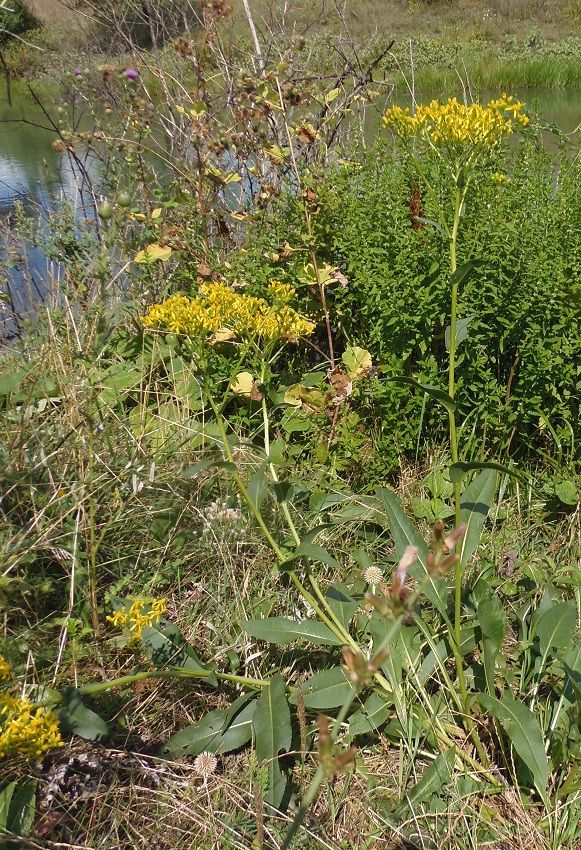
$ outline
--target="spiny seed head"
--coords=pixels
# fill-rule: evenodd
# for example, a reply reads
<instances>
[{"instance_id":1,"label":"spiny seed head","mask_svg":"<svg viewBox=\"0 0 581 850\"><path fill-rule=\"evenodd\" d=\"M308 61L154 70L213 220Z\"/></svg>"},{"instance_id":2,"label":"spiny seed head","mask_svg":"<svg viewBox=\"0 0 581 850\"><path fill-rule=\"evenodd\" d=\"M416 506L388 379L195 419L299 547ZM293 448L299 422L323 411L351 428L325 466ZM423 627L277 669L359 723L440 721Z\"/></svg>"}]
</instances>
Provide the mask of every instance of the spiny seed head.
<instances>
[{"instance_id":1,"label":"spiny seed head","mask_svg":"<svg viewBox=\"0 0 581 850\"><path fill-rule=\"evenodd\" d=\"M216 756L209 752L203 752L196 757L193 767L196 773L206 781L209 777L215 773L218 764Z\"/></svg>"},{"instance_id":2,"label":"spiny seed head","mask_svg":"<svg viewBox=\"0 0 581 850\"><path fill-rule=\"evenodd\" d=\"M366 582L371 585L376 585L380 584L383 580L383 573L379 567L375 566L371 566L366 568L363 572L363 577Z\"/></svg>"}]
</instances>

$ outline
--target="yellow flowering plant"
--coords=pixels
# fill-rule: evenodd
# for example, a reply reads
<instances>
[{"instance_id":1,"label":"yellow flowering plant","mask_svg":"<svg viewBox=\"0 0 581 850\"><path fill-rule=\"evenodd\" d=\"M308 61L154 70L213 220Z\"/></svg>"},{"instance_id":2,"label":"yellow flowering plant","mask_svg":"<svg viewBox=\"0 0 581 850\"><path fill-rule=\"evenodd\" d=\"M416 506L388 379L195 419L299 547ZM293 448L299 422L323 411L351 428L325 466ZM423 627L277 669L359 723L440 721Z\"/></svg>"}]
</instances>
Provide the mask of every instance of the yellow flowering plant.
<instances>
[{"instance_id":1,"label":"yellow flowering plant","mask_svg":"<svg viewBox=\"0 0 581 850\"><path fill-rule=\"evenodd\" d=\"M135 599L129 607L124 603L105 619L114 625L113 626L128 630L132 641L140 641L144 629L156 625L166 610L166 599L154 599L149 603L142 599Z\"/></svg>"},{"instance_id":2,"label":"yellow flowering plant","mask_svg":"<svg viewBox=\"0 0 581 850\"><path fill-rule=\"evenodd\" d=\"M38 758L46 751L63 745L57 717L47 708L35 706L27 699L4 694L0 699L0 759L15 755L20 755L27 759Z\"/></svg>"},{"instance_id":3,"label":"yellow flowering plant","mask_svg":"<svg viewBox=\"0 0 581 850\"><path fill-rule=\"evenodd\" d=\"M265 345L296 340L300 337L309 336L314 330L314 323L301 316L289 303L296 294L294 288L273 280L268 287L268 300L237 291L227 284L216 282L202 285L197 296L191 299L179 294L171 297L163 303L152 306L142 321L146 327L188 336L207 338L215 342L231 339L242 343L255 342Z\"/></svg>"},{"instance_id":4,"label":"yellow flowering plant","mask_svg":"<svg viewBox=\"0 0 581 850\"><path fill-rule=\"evenodd\" d=\"M460 463L455 411L456 380L455 373L457 347L466 336L470 317L465 318L459 323L459 287L483 261L471 259L471 246L464 247L465 262L459 266L457 256L461 222L466 206L467 197L478 169L491 168L490 178L500 191L511 179L494 168L498 158L495 154L501 142L529 123L523 103L503 93L500 98L491 101L485 106L476 103L463 104L453 97L442 103L434 99L429 105L418 105L413 113L397 106L388 109L383 118L384 127L393 129L404 145L411 165L436 212L436 220L418 218L421 223L433 226L442 234L448 245L450 276L450 324L446 331L446 342L449 354L447 393L439 388L417 384L421 389L443 405L448 412L451 458L450 477L454 487L454 505L456 525L466 522L477 530L466 537L455 565L454 590L454 623L449 625L466 722L476 748L483 755L482 746L470 717L469 697L465 678L461 648L462 598L462 576L464 567L477 544L473 542L484 521L482 510L471 510L469 505L491 504L496 488L496 475L501 465L492 463ZM450 206L444 193L436 190L427 162L431 154L451 191L452 201ZM470 498L462 501L461 480L473 468L482 472L471 484ZM417 383L407 377L406 382Z\"/></svg>"},{"instance_id":5,"label":"yellow flowering plant","mask_svg":"<svg viewBox=\"0 0 581 850\"><path fill-rule=\"evenodd\" d=\"M13 696L6 690L0 697L0 759L12 756L19 755L27 759L37 758L50 749L62 746L63 742L60 733L58 718L47 708L33 705L27 698ZM5 683L4 688L12 679L12 665L0 654L0 679Z\"/></svg>"}]
</instances>

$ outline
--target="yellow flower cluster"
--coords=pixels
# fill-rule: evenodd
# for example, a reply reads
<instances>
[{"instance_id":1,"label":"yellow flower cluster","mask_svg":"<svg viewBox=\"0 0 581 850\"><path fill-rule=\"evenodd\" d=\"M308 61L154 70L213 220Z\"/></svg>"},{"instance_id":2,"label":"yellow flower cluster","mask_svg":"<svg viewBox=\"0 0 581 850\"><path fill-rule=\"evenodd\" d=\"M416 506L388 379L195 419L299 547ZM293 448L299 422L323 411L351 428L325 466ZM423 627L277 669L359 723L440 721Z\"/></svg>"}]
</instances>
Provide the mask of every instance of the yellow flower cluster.
<instances>
[{"instance_id":1,"label":"yellow flower cluster","mask_svg":"<svg viewBox=\"0 0 581 850\"><path fill-rule=\"evenodd\" d=\"M150 627L158 622L163 613L166 611L166 599L155 599L149 603L142 599L136 599L128 610L124 604L119 611L115 611L111 616L105 618L115 626L122 628L128 626L132 639L137 641L141 638L143 628ZM145 613L143 609L148 605L149 609Z\"/></svg>"},{"instance_id":2,"label":"yellow flower cluster","mask_svg":"<svg viewBox=\"0 0 581 850\"><path fill-rule=\"evenodd\" d=\"M496 173L492 174L490 179L496 184L500 186L505 186L511 183L511 179L506 175L499 172L494 172Z\"/></svg>"},{"instance_id":3,"label":"yellow flower cluster","mask_svg":"<svg viewBox=\"0 0 581 850\"><path fill-rule=\"evenodd\" d=\"M312 334L315 325L298 314L288 303L295 295L294 288L274 280L267 289L274 304L269 304L265 299L239 293L224 283L203 284L197 297L190 299L181 295L172 296L162 304L152 306L142 320L145 326L191 336L205 336L217 334L223 339L236 337L241 340L260 338L269 341L280 339L294 339Z\"/></svg>"},{"instance_id":4,"label":"yellow flower cluster","mask_svg":"<svg viewBox=\"0 0 581 850\"><path fill-rule=\"evenodd\" d=\"M12 668L11 664L8 662L0 655L0 679L11 679Z\"/></svg>"},{"instance_id":5,"label":"yellow flower cluster","mask_svg":"<svg viewBox=\"0 0 581 850\"><path fill-rule=\"evenodd\" d=\"M28 700L5 695L0 698L0 758L20 754L29 759L39 757L44 752L53 748L62 746L63 742L60 734L58 720L52 712L45 708L34 708Z\"/></svg>"},{"instance_id":6,"label":"yellow flower cluster","mask_svg":"<svg viewBox=\"0 0 581 850\"><path fill-rule=\"evenodd\" d=\"M478 104L465 105L458 102L456 98L450 98L445 104L434 100L427 106L419 105L414 115L410 114L409 108L402 109L396 105L385 112L383 120L385 127L394 127L400 135L404 137L422 135L435 145L441 145L454 148L467 145L476 146L493 146L503 137L511 134L516 126L526 126L530 119L521 111L525 105L504 93L500 99L491 101L484 108Z\"/></svg>"}]
</instances>

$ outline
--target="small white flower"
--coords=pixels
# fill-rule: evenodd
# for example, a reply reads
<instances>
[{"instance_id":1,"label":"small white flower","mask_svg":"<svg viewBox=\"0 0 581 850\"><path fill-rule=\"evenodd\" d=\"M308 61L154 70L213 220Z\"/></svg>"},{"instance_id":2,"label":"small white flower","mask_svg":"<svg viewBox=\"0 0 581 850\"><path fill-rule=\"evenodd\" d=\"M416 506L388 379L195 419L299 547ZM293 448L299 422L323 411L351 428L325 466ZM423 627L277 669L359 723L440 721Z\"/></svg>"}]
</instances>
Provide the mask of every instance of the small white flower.
<instances>
[{"instance_id":1,"label":"small white flower","mask_svg":"<svg viewBox=\"0 0 581 850\"><path fill-rule=\"evenodd\" d=\"M363 577L366 582L370 585L376 586L382 582L384 577L382 572L380 568L376 566L371 566L366 568L363 572Z\"/></svg>"}]
</instances>

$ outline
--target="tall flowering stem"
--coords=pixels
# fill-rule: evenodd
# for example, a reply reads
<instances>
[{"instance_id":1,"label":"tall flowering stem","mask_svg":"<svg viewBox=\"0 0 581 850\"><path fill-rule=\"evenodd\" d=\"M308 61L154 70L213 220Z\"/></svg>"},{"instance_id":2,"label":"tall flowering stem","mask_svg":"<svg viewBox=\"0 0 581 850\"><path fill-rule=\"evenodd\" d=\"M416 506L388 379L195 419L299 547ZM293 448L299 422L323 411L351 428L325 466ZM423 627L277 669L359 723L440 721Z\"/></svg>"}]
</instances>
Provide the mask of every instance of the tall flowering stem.
<instances>
[{"instance_id":1,"label":"tall flowering stem","mask_svg":"<svg viewBox=\"0 0 581 850\"><path fill-rule=\"evenodd\" d=\"M510 136L517 128L526 126L530 119L522 112L524 104L503 93L501 98L490 101L486 107L477 104L465 105L452 98L443 104L435 100L428 105L417 107L414 116L408 110L396 106L388 110L384 117L384 126L393 128L403 140L413 164L423 182L437 213L437 227L448 241L450 269L450 337L448 367L448 394L454 401L456 390L455 374L460 283L457 277L457 252L461 221L477 164L483 161L503 138ZM428 179L422 162L423 156L428 151L432 152L443 167L453 190L452 219ZM461 636L461 609L462 565L459 559L455 566L455 603L454 632L455 654L461 691L467 703L467 694L460 650ZM448 411L451 463L459 461L459 451L455 412L452 408ZM461 490L459 483L454 485L454 502L456 525L460 526ZM498 185L508 182L507 178L496 172L490 176Z\"/></svg>"}]
</instances>

